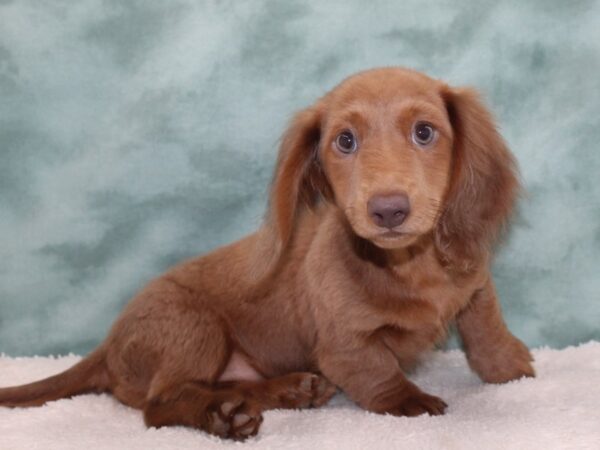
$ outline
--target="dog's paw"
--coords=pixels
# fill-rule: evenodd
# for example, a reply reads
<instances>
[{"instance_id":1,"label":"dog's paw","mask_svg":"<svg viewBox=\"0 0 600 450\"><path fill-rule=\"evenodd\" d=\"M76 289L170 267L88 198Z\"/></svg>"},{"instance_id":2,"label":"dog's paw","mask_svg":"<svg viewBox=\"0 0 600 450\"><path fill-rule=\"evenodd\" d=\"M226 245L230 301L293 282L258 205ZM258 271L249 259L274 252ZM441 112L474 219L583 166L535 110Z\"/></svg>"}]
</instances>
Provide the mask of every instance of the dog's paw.
<instances>
[{"instance_id":1,"label":"dog's paw","mask_svg":"<svg viewBox=\"0 0 600 450\"><path fill-rule=\"evenodd\" d=\"M221 401L215 402L205 411L205 420L203 420L201 428L210 433L220 437L238 440L244 440L257 434L263 419L260 408L244 399L240 397L238 398L226 398Z\"/></svg>"},{"instance_id":2,"label":"dog's paw","mask_svg":"<svg viewBox=\"0 0 600 450\"><path fill-rule=\"evenodd\" d=\"M300 388L310 394L311 401L310 406L314 407L318 407L323 405L329 401L337 391L336 386L331 383L325 378L322 376L314 374L310 374L300 382Z\"/></svg>"},{"instance_id":3,"label":"dog's paw","mask_svg":"<svg viewBox=\"0 0 600 450\"><path fill-rule=\"evenodd\" d=\"M322 376L311 373L296 373L288 376L290 382L280 394L279 397L283 405L288 408L297 408L318 407L324 405L336 392L337 388Z\"/></svg>"},{"instance_id":4,"label":"dog's paw","mask_svg":"<svg viewBox=\"0 0 600 450\"><path fill-rule=\"evenodd\" d=\"M435 415L443 415L448 405L440 398L436 396L430 395L419 390L413 390L401 399L399 403L395 405L391 408L385 411L390 414L398 416L416 416L424 414Z\"/></svg>"},{"instance_id":5,"label":"dog's paw","mask_svg":"<svg viewBox=\"0 0 600 450\"><path fill-rule=\"evenodd\" d=\"M524 377L535 377L535 371L531 363L533 359L529 350L521 341L513 337L497 348L485 355L479 356L478 360L470 361L471 365L484 381L490 383L504 383Z\"/></svg>"}]
</instances>

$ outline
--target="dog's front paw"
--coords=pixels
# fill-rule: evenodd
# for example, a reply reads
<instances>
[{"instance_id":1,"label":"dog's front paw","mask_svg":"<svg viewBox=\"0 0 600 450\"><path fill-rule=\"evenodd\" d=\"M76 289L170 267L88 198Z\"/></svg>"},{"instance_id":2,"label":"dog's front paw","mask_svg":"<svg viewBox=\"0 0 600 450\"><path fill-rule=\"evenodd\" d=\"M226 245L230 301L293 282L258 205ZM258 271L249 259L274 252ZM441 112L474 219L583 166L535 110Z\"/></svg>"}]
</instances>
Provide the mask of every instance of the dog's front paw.
<instances>
[{"instance_id":1,"label":"dog's front paw","mask_svg":"<svg viewBox=\"0 0 600 450\"><path fill-rule=\"evenodd\" d=\"M440 398L426 393L419 390L414 390L409 393L397 404L386 411L387 413L399 416L416 416L424 414L435 415L443 415L448 405Z\"/></svg>"},{"instance_id":2,"label":"dog's front paw","mask_svg":"<svg viewBox=\"0 0 600 450\"><path fill-rule=\"evenodd\" d=\"M532 365L533 358L528 348L517 338L511 337L512 338L492 349L485 355L470 357L470 365L479 375L483 381L490 383L503 383L524 377L535 377L535 371Z\"/></svg>"},{"instance_id":3,"label":"dog's front paw","mask_svg":"<svg viewBox=\"0 0 600 450\"><path fill-rule=\"evenodd\" d=\"M521 341L516 338L506 346L505 355L506 360L505 364L499 364L497 373L493 375L493 382L498 383L502 383L517 379L524 377L535 377L535 371L532 365L533 358L529 350Z\"/></svg>"}]
</instances>

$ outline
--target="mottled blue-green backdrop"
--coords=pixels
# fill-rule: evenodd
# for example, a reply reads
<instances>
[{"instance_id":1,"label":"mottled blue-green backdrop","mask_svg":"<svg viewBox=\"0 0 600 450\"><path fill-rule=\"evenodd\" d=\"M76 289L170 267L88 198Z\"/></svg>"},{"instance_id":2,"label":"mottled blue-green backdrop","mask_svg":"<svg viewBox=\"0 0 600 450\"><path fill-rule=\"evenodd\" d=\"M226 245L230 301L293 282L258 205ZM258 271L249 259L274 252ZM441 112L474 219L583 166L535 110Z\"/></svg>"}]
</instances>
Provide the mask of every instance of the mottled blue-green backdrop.
<instances>
[{"instance_id":1,"label":"mottled blue-green backdrop","mask_svg":"<svg viewBox=\"0 0 600 450\"><path fill-rule=\"evenodd\" d=\"M0 352L23 355L88 351L100 341L126 301L143 283L177 261L243 236L259 224L279 136L293 111L307 105L350 73L375 66L404 64L456 84L478 86L496 114L503 133L518 158L528 195L521 202L513 229L497 259L495 272L507 319L513 331L531 345L565 346L600 337L600 1L361 1L102 1L98 0L0 1Z\"/></svg>"}]
</instances>

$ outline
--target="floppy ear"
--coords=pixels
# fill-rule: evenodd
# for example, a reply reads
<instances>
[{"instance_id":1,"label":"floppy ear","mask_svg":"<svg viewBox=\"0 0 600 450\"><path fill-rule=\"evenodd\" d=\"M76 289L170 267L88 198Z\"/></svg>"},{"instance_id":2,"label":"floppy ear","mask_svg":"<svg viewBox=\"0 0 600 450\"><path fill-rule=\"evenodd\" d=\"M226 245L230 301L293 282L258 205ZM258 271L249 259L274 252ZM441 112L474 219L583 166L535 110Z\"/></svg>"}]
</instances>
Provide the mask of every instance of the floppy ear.
<instances>
[{"instance_id":1,"label":"floppy ear","mask_svg":"<svg viewBox=\"0 0 600 450\"><path fill-rule=\"evenodd\" d=\"M296 114L282 137L270 193L269 204L264 225L259 232L260 236L259 242L265 267L257 269L263 272L272 268L279 260L292 238L297 218L303 208L311 208L317 205L320 201L331 198L331 190L321 166L318 155L322 115L320 105L315 105Z\"/></svg>"},{"instance_id":2,"label":"floppy ear","mask_svg":"<svg viewBox=\"0 0 600 450\"><path fill-rule=\"evenodd\" d=\"M318 106L314 106L296 114L282 138L272 184L271 189L267 220L271 222L281 247L285 247L289 241L293 232L296 218L302 208L313 207L322 199L329 197L329 187L318 158L318 151L321 132L321 112Z\"/></svg>"},{"instance_id":3,"label":"floppy ear","mask_svg":"<svg viewBox=\"0 0 600 450\"><path fill-rule=\"evenodd\" d=\"M443 94L454 134L452 175L444 209L435 232L438 248L444 260L461 271L468 271L487 257L500 231L509 218L519 190L516 165L513 157L497 130L492 116L482 103L476 91L468 88L454 89L446 87Z\"/></svg>"}]
</instances>

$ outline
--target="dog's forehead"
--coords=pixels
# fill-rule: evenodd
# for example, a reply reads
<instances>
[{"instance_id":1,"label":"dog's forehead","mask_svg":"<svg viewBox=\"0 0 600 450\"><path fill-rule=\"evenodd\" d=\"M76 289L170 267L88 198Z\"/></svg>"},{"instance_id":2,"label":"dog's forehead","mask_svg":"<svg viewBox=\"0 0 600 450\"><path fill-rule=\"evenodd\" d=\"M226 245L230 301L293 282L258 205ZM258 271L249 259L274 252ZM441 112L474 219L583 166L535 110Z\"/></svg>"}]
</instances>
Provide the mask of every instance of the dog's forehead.
<instances>
[{"instance_id":1,"label":"dog's forehead","mask_svg":"<svg viewBox=\"0 0 600 450\"><path fill-rule=\"evenodd\" d=\"M375 104L388 103L405 100L409 98L419 98L436 104L441 103L441 91L442 83L423 74L405 68L383 68L362 72L346 79L331 91L328 96L333 104L346 105L357 102Z\"/></svg>"}]
</instances>

